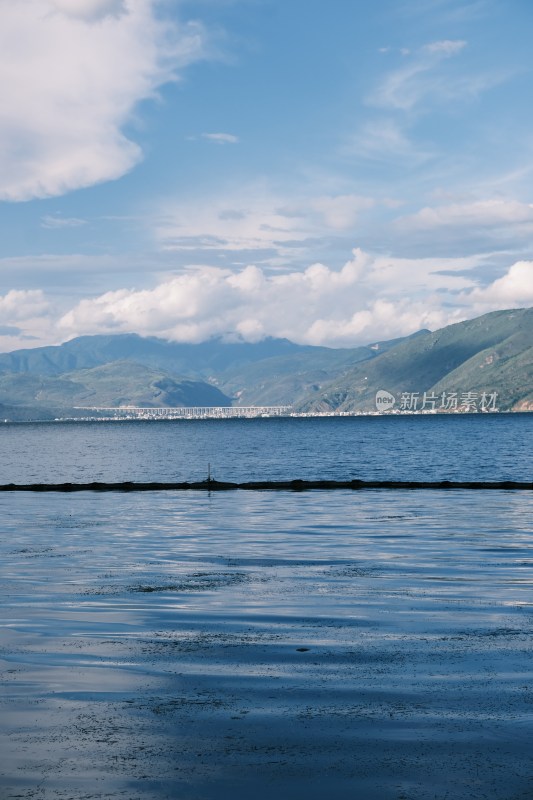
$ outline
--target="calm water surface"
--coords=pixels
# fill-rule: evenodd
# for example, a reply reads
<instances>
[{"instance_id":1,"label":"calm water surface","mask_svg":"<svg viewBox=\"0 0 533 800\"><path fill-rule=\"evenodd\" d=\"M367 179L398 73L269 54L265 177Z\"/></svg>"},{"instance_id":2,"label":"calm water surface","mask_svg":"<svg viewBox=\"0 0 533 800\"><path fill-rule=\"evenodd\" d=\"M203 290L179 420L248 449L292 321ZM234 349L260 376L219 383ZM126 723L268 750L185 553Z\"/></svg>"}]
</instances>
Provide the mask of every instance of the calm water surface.
<instances>
[{"instance_id":1,"label":"calm water surface","mask_svg":"<svg viewBox=\"0 0 533 800\"><path fill-rule=\"evenodd\" d=\"M526 800L532 793L533 687L530 680L533 645L533 493L529 492L367 492L195 493L0 495L0 586L0 797L87 800L233 800L237 797L349 800L445 800Z\"/></svg>"},{"instance_id":2,"label":"calm water surface","mask_svg":"<svg viewBox=\"0 0 533 800\"><path fill-rule=\"evenodd\" d=\"M208 462L216 479L235 481L258 479L380 479L532 480L533 414L503 415L395 416L344 418L228 420L80 423L9 424L0 426L0 483L44 481L200 480L207 476Z\"/></svg>"},{"instance_id":3,"label":"calm water surface","mask_svg":"<svg viewBox=\"0 0 533 800\"><path fill-rule=\"evenodd\" d=\"M533 796L531 657L533 653L533 492L385 491L195 493L0 493L0 797L42 800L232 800L236 797L349 800L482 800L524 800ZM398 417L1 425L0 482L123 480L194 480L206 477L208 462L217 479L362 478L531 480L533 414L447 417Z\"/></svg>"}]
</instances>

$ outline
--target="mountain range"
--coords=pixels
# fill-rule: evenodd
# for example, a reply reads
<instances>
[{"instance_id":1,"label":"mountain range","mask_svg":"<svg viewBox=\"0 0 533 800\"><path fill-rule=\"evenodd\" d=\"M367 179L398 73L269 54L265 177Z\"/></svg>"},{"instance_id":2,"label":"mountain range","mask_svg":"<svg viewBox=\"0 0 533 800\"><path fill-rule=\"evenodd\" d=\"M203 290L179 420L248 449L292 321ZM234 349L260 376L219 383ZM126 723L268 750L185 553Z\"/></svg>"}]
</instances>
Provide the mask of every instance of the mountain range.
<instances>
[{"instance_id":1,"label":"mountain range","mask_svg":"<svg viewBox=\"0 0 533 800\"><path fill-rule=\"evenodd\" d=\"M136 405L145 407L257 405L290 405L297 411L311 413L375 411L376 392L382 390L394 397L397 409L409 398L414 405L425 397L435 398L490 395L496 398L498 410L533 410L533 308L494 312L432 332L425 329L405 338L376 342L358 348L330 348L296 344L284 339L266 339L255 344L216 338L200 344L175 343L131 334L83 336L57 346L40 347L0 354L0 415L7 419L42 419L81 415L79 407Z\"/></svg>"}]
</instances>

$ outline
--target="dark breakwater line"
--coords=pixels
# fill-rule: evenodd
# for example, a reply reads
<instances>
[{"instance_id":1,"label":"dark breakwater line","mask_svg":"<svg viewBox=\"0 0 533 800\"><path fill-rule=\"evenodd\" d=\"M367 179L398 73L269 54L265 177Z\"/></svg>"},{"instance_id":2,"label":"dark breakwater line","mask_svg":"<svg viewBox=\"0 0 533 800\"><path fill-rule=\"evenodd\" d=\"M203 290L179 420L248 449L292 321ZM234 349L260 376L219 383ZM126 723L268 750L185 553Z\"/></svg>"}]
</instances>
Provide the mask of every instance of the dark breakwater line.
<instances>
[{"instance_id":1,"label":"dark breakwater line","mask_svg":"<svg viewBox=\"0 0 533 800\"><path fill-rule=\"evenodd\" d=\"M296 479L285 481L251 481L238 483L219 481L209 478L199 482L120 482L60 483L6 484L0 485L0 492L60 492L64 493L85 491L104 492L187 491L230 491L235 490L268 491L288 491L297 492L313 490L364 490L368 489L385 490L508 490L533 490L533 482L503 481L419 481L365 480L354 479L346 481L330 480L304 480Z\"/></svg>"}]
</instances>

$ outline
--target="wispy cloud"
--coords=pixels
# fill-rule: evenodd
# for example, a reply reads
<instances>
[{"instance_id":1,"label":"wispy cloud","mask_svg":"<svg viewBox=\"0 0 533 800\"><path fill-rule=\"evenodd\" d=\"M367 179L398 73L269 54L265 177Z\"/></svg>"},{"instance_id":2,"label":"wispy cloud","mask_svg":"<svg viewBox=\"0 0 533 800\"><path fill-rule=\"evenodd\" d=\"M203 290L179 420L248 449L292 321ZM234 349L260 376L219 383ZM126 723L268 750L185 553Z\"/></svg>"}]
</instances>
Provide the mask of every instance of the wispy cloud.
<instances>
[{"instance_id":1,"label":"wispy cloud","mask_svg":"<svg viewBox=\"0 0 533 800\"><path fill-rule=\"evenodd\" d=\"M484 69L473 68L466 56L468 45L467 39L438 39L411 49L386 49L391 54L386 63L394 62L397 66L382 73L364 99L365 106L375 111L368 113L343 148L343 152L363 159L417 166L438 156L446 147L442 136L424 122L435 110L440 113L448 108L456 115L460 104L469 111L465 101L479 99L485 93L509 79L511 74L499 67Z\"/></svg>"},{"instance_id":2,"label":"wispy cloud","mask_svg":"<svg viewBox=\"0 0 533 800\"><path fill-rule=\"evenodd\" d=\"M446 56L450 56L458 54L467 44L467 42L463 40L442 40L430 43L423 46L422 50L430 54L434 54Z\"/></svg>"},{"instance_id":3,"label":"wispy cloud","mask_svg":"<svg viewBox=\"0 0 533 800\"><path fill-rule=\"evenodd\" d=\"M342 153L349 156L369 160L384 162L400 160L403 164L414 165L420 164L431 158L433 154L431 147L410 137L406 126L389 117L369 120L363 124L346 142L341 149Z\"/></svg>"},{"instance_id":4,"label":"wispy cloud","mask_svg":"<svg viewBox=\"0 0 533 800\"><path fill-rule=\"evenodd\" d=\"M437 69L443 60L459 54L468 44L463 40L443 40L426 44L413 53L405 52L405 56L410 55L409 62L399 68L388 73L378 86L367 98L368 104L375 106L406 111L412 109L430 95L433 99L449 95L457 90L450 84L450 75L443 76L442 71ZM441 90L447 86L447 90L443 95Z\"/></svg>"},{"instance_id":5,"label":"wispy cloud","mask_svg":"<svg viewBox=\"0 0 533 800\"><path fill-rule=\"evenodd\" d=\"M264 181L240 187L236 190L208 196L204 194L200 200L181 202L163 207L154 233L163 250L169 252L190 251L205 264L207 258L228 258L228 263L236 263L236 259L245 258L249 263L269 262L271 267L286 266L300 248L300 257L311 239L315 246L318 238L348 233L352 237L360 224L360 218L378 204L377 199L357 194L299 194L290 198L278 194Z\"/></svg>"},{"instance_id":6,"label":"wispy cloud","mask_svg":"<svg viewBox=\"0 0 533 800\"><path fill-rule=\"evenodd\" d=\"M533 205L513 200L491 199L466 203L456 203L432 207L426 207L414 214L400 218L396 224L411 231L426 230L430 231L439 228L449 227L462 228L476 226L488 227L528 223L533 226Z\"/></svg>"},{"instance_id":7,"label":"wispy cloud","mask_svg":"<svg viewBox=\"0 0 533 800\"><path fill-rule=\"evenodd\" d=\"M202 133L200 138L219 144L223 145L228 144L237 144L240 140L238 136L232 134L219 132L220 133Z\"/></svg>"},{"instance_id":8,"label":"wispy cloud","mask_svg":"<svg viewBox=\"0 0 533 800\"><path fill-rule=\"evenodd\" d=\"M65 217L54 215L46 215L41 218L41 227L48 229L60 229L77 228L87 224L87 220L74 217Z\"/></svg>"},{"instance_id":9,"label":"wispy cloud","mask_svg":"<svg viewBox=\"0 0 533 800\"><path fill-rule=\"evenodd\" d=\"M513 254L517 258L530 256L533 231L533 205L510 198L462 199L444 204L427 205L414 213L398 215L391 223L389 230L396 252L443 255L485 253L495 260L495 264L502 266L507 254Z\"/></svg>"},{"instance_id":10,"label":"wispy cloud","mask_svg":"<svg viewBox=\"0 0 533 800\"><path fill-rule=\"evenodd\" d=\"M372 198L350 194L348 195L326 196L321 196L311 200L310 207L321 215L326 226L335 230L349 230L355 225L361 212L372 208L376 205L376 201Z\"/></svg>"}]
</instances>

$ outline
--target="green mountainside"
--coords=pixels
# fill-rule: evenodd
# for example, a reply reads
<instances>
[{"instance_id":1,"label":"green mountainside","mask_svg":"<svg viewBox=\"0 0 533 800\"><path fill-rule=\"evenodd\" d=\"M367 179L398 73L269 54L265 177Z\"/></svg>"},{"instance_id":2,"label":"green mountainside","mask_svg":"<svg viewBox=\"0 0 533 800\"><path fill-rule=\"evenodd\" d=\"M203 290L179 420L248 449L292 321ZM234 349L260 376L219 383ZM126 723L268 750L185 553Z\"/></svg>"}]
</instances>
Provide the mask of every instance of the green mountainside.
<instances>
[{"instance_id":1,"label":"green mountainside","mask_svg":"<svg viewBox=\"0 0 533 800\"><path fill-rule=\"evenodd\" d=\"M299 352L260 360L252 364L245 364L228 367L215 379L218 386L225 392L235 397L235 403L239 405L290 405L298 409L310 393L318 392L336 378L345 374L356 364L372 360L405 339L396 339L365 346L348 349L338 349L317 347L303 349ZM417 332L411 339L419 336L424 332Z\"/></svg>"},{"instance_id":2,"label":"green mountainside","mask_svg":"<svg viewBox=\"0 0 533 800\"><path fill-rule=\"evenodd\" d=\"M178 344L131 334L111 336L84 336L58 346L29 349L0 355L0 417L11 419L44 419L79 414L74 409L81 406L169 406L290 405L296 410L311 413L375 411L375 393L382 389L395 396L397 409L403 394L443 396L454 393L496 393L499 410L533 410L533 308L495 312L432 332L422 330L409 337L348 349L302 346L284 340L270 339L254 344L215 339L199 344Z\"/></svg>"},{"instance_id":3,"label":"green mountainside","mask_svg":"<svg viewBox=\"0 0 533 800\"><path fill-rule=\"evenodd\" d=\"M318 392L310 393L301 404L303 411L326 411L330 409L347 412L362 410L375 410L375 395L378 390L386 390L398 398L404 393L435 393L497 392L499 410L533 410L533 308L494 312L404 341L368 363L357 365Z\"/></svg>"}]
</instances>

